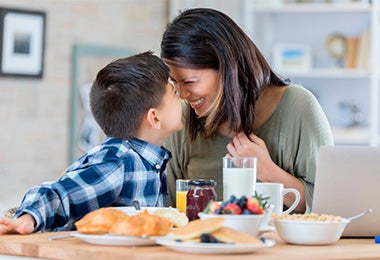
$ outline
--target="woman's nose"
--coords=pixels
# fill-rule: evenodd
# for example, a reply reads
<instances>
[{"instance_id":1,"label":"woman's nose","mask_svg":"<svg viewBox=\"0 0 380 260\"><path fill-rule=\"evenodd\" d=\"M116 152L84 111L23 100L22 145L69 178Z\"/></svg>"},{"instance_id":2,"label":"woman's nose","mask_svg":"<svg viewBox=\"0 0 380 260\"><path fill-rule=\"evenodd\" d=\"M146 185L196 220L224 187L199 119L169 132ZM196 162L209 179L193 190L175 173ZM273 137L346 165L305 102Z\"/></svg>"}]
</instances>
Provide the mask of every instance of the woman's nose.
<instances>
[{"instance_id":1,"label":"woman's nose","mask_svg":"<svg viewBox=\"0 0 380 260\"><path fill-rule=\"evenodd\" d=\"M190 93L185 87L181 86L177 86L178 92L179 90L179 95L181 99L186 99L189 95L190 97Z\"/></svg>"}]
</instances>

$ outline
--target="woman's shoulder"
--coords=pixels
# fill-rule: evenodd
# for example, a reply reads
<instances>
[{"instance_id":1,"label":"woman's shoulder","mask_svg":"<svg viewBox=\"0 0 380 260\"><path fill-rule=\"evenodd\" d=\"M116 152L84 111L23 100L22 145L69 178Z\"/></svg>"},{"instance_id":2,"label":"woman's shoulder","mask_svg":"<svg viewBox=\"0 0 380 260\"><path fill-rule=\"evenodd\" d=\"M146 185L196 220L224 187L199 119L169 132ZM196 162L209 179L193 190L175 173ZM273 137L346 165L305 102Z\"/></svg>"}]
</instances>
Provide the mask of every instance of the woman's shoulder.
<instances>
[{"instance_id":1,"label":"woman's shoulder","mask_svg":"<svg viewBox=\"0 0 380 260\"><path fill-rule=\"evenodd\" d=\"M310 96L314 96L314 94L309 90L303 86L298 84L290 84L292 85L288 85L285 92L289 94L294 97L301 96L301 97Z\"/></svg>"},{"instance_id":2,"label":"woman's shoulder","mask_svg":"<svg viewBox=\"0 0 380 260\"><path fill-rule=\"evenodd\" d=\"M316 96L311 91L300 85L294 84L287 86L283 98L283 102L294 105L297 104L302 104L306 105L307 104L311 105L315 103L318 103Z\"/></svg>"}]
</instances>

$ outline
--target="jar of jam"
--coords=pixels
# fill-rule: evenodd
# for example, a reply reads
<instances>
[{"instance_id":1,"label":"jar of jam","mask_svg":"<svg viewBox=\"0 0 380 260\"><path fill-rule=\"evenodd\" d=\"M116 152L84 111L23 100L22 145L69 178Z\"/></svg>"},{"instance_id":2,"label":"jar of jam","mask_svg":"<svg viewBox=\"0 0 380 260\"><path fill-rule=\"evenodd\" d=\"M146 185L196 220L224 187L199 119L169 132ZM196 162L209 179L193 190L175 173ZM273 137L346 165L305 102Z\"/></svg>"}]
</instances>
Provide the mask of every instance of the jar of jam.
<instances>
[{"instance_id":1,"label":"jar of jam","mask_svg":"<svg viewBox=\"0 0 380 260\"><path fill-rule=\"evenodd\" d=\"M189 219L189 221L194 220L199 218L198 213L203 211L207 205L210 200L217 200L217 195L214 188L217 183L213 180L196 179L198 180L189 180L189 189L186 196L186 214Z\"/></svg>"}]
</instances>

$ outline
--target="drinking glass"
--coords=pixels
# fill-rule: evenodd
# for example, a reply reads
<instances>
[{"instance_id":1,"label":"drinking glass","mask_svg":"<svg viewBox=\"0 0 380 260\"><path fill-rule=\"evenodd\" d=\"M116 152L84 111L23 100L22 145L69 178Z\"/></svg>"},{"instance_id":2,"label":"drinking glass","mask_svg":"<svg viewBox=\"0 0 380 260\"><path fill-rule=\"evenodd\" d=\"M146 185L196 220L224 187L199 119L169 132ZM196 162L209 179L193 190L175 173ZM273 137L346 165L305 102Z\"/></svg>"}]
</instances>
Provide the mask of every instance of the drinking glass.
<instances>
[{"instance_id":1,"label":"drinking glass","mask_svg":"<svg viewBox=\"0 0 380 260\"><path fill-rule=\"evenodd\" d=\"M235 157L231 158L223 157L223 197L224 201L228 200L232 194L238 198L244 195L248 197L253 196L255 192L256 180L256 176L257 158L251 157Z\"/></svg>"},{"instance_id":2,"label":"drinking glass","mask_svg":"<svg viewBox=\"0 0 380 260\"><path fill-rule=\"evenodd\" d=\"M186 214L186 198L187 192L189 188L189 181L191 180L181 179L177 179L176 182L176 208L177 208L182 212Z\"/></svg>"}]
</instances>

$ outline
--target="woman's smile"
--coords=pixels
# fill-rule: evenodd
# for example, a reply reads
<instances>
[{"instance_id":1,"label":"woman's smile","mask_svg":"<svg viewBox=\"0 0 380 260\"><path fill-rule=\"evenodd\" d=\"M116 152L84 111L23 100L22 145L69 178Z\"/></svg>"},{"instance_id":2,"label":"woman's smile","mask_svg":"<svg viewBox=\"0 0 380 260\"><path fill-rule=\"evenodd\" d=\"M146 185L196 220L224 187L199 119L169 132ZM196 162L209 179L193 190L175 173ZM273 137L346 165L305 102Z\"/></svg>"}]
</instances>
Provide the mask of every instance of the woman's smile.
<instances>
[{"instance_id":1,"label":"woman's smile","mask_svg":"<svg viewBox=\"0 0 380 260\"><path fill-rule=\"evenodd\" d=\"M189 101L189 103L194 110L200 109L205 103L205 98L200 98L194 101Z\"/></svg>"}]
</instances>

